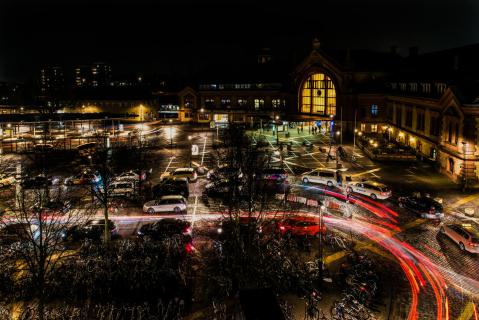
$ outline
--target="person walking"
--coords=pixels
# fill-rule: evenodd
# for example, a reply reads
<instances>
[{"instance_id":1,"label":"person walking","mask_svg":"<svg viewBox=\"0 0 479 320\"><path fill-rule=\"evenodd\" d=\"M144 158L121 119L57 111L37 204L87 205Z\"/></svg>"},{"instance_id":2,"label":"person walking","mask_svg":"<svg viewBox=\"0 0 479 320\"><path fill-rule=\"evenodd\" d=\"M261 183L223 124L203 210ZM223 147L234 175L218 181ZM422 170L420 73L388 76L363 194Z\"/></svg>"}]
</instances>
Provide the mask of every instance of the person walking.
<instances>
[{"instance_id":1,"label":"person walking","mask_svg":"<svg viewBox=\"0 0 479 320\"><path fill-rule=\"evenodd\" d=\"M298 136L300 133L300 129L298 125L297 130Z\"/></svg>"}]
</instances>

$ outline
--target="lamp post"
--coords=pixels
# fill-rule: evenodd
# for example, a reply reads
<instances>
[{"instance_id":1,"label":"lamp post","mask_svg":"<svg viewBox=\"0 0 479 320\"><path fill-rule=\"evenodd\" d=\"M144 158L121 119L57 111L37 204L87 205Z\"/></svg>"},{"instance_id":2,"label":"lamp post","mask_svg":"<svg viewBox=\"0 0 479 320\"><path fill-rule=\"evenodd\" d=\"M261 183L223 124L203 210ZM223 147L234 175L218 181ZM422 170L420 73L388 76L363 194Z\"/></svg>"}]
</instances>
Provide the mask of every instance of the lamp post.
<instances>
[{"instance_id":1,"label":"lamp post","mask_svg":"<svg viewBox=\"0 0 479 320\"><path fill-rule=\"evenodd\" d=\"M188 154L189 162L189 166L191 169L191 165L192 163L191 164L192 152L192 143L191 145L192 136L190 135L188 135L189 147L189 156Z\"/></svg>"},{"instance_id":2,"label":"lamp post","mask_svg":"<svg viewBox=\"0 0 479 320\"><path fill-rule=\"evenodd\" d=\"M322 240L323 236L322 232L323 228L323 211L326 207L320 202L319 202L317 207L319 211L319 253L318 251L319 256L318 258L319 264L319 268L318 272L319 278L319 283L320 287L322 285L323 277L323 242Z\"/></svg>"},{"instance_id":3,"label":"lamp post","mask_svg":"<svg viewBox=\"0 0 479 320\"><path fill-rule=\"evenodd\" d=\"M276 144L279 145L279 135L278 124L279 118L278 114L275 118L276 135Z\"/></svg>"},{"instance_id":4,"label":"lamp post","mask_svg":"<svg viewBox=\"0 0 479 320\"><path fill-rule=\"evenodd\" d=\"M463 141L462 140L463 150L463 154L464 158L463 163L463 190L461 191L465 192L467 189L468 188L467 183L467 149L468 145L467 142Z\"/></svg>"},{"instance_id":5,"label":"lamp post","mask_svg":"<svg viewBox=\"0 0 479 320\"><path fill-rule=\"evenodd\" d=\"M170 148L174 147L173 146L173 142L172 129L172 119L169 119L170 127L169 125L170 137Z\"/></svg>"}]
</instances>

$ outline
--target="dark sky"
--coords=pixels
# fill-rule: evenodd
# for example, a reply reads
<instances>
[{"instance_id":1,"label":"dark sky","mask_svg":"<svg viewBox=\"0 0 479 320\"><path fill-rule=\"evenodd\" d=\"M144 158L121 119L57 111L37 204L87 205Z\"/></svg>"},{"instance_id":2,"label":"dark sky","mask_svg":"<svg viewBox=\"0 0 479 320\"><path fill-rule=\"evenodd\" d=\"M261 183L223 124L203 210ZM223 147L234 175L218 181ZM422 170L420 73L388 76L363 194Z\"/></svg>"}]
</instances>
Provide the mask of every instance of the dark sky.
<instances>
[{"instance_id":1,"label":"dark sky","mask_svg":"<svg viewBox=\"0 0 479 320\"><path fill-rule=\"evenodd\" d=\"M319 36L323 46L335 48L367 48L386 50L392 45L397 45L404 53L409 46L418 45L421 52L479 43L479 0L314 0L263 2L259 1L213 0L109 0L84 1L74 0L0 0L0 80L13 80L24 81L36 74L42 65L60 65L69 66L96 61L109 61L116 72L149 71L160 73L186 73L191 66L205 66L208 62L219 58L228 61L233 61L264 46L275 48L277 52L290 52L295 48L300 56L309 51L312 37Z\"/></svg>"}]
</instances>

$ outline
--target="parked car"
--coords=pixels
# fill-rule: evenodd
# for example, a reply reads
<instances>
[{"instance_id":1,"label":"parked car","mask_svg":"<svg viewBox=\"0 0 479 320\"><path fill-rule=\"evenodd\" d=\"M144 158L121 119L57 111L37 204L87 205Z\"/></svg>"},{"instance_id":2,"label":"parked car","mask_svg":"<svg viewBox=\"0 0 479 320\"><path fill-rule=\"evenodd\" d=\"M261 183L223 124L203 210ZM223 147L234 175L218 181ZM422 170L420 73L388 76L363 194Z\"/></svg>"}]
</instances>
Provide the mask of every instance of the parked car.
<instances>
[{"instance_id":1,"label":"parked car","mask_svg":"<svg viewBox=\"0 0 479 320\"><path fill-rule=\"evenodd\" d=\"M41 211L42 216L57 215L62 215L68 213L72 206L70 201L52 200L50 200L45 203L41 208L42 213ZM34 208L39 206L35 205Z\"/></svg>"},{"instance_id":2,"label":"parked car","mask_svg":"<svg viewBox=\"0 0 479 320\"><path fill-rule=\"evenodd\" d=\"M260 180L275 182L283 182L287 180L288 175L286 171L287 170L285 170L281 168L267 168L257 173L256 177Z\"/></svg>"},{"instance_id":3,"label":"parked car","mask_svg":"<svg viewBox=\"0 0 479 320\"><path fill-rule=\"evenodd\" d=\"M42 175L37 175L39 176L29 177L25 177L21 182L21 184L22 188L26 189L39 188L43 187L50 186L53 184L52 179L52 177L46 177Z\"/></svg>"},{"instance_id":4,"label":"parked car","mask_svg":"<svg viewBox=\"0 0 479 320\"><path fill-rule=\"evenodd\" d=\"M35 144L33 147L33 151L36 153L45 153L50 152L54 150L54 146L51 144Z\"/></svg>"},{"instance_id":5,"label":"parked car","mask_svg":"<svg viewBox=\"0 0 479 320\"><path fill-rule=\"evenodd\" d=\"M96 152L97 147L97 143L95 142L88 142L90 143L85 143L78 146L77 147L78 153L79 151L80 156L86 156L84 157L91 155Z\"/></svg>"},{"instance_id":6,"label":"parked car","mask_svg":"<svg viewBox=\"0 0 479 320\"><path fill-rule=\"evenodd\" d=\"M66 229L61 233L61 237L63 241L70 242L75 242L87 239L98 241L102 240L104 235L105 225L105 219L98 219L96 220L89 220L84 224L74 225ZM108 219L108 230L109 228L111 238L118 237L118 231L114 222Z\"/></svg>"},{"instance_id":7,"label":"parked car","mask_svg":"<svg viewBox=\"0 0 479 320\"><path fill-rule=\"evenodd\" d=\"M4 226L0 228L0 245L10 245L14 243L32 239L34 235L35 230L35 226L27 223L11 223Z\"/></svg>"},{"instance_id":8,"label":"parked car","mask_svg":"<svg viewBox=\"0 0 479 320\"><path fill-rule=\"evenodd\" d=\"M187 202L185 198L180 195L169 195L167 196L163 196L159 199L146 202L143 207L143 211L148 213L153 214L157 212L170 212L181 213L179 212L187 213Z\"/></svg>"},{"instance_id":9,"label":"parked car","mask_svg":"<svg viewBox=\"0 0 479 320\"><path fill-rule=\"evenodd\" d=\"M319 223L319 219L315 217L303 217L298 216L294 217L291 217L277 223L277 227L279 231L282 235L297 236L310 236L319 237L320 231ZM326 227L324 224L321 229L321 233L324 234L326 233Z\"/></svg>"},{"instance_id":10,"label":"parked car","mask_svg":"<svg viewBox=\"0 0 479 320\"><path fill-rule=\"evenodd\" d=\"M216 169L212 169L208 171L206 176L208 180L230 179L236 176L239 178L243 177L242 176L240 168L236 168L228 166L220 166L220 167Z\"/></svg>"},{"instance_id":11,"label":"parked car","mask_svg":"<svg viewBox=\"0 0 479 320\"><path fill-rule=\"evenodd\" d=\"M191 231L192 231L190 222L183 220L171 218L166 218L157 221L153 223L149 223L144 225L139 229L137 233L138 237L143 239L148 238L155 240L160 240L171 237L175 235L180 235L187 236L191 242Z\"/></svg>"},{"instance_id":12,"label":"parked car","mask_svg":"<svg viewBox=\"0 0 479 320\"><path fill-rule=\"evenodd\" d=\"M4 175L6 174L0 174L0 188L1 188L12 185L16 182L16 180L14 176Z\"/></svg>"},{"instance_id":13,"label":"parked car","mask_svg":"<svg viewBox=\"0 0 479 320\"><path fill-rule=\"evenodd\" d=\"M461 224L449 224L441 226L440 231L441 233L446 235L453 241L457 244L462 251L466 251L472 253L479 253L479 232L472 224L466 223Z\"/></svg>"},{"instance_id":14,"label":"parked car","mask_svg":"<svg viewBox=\"0 0 479 320\"><path fill-rule=\"evenodd\" d=\"M116 197L117 196L124 196L128 198L136 194L136 182L134 181L122 180L124 181L116 181L112 182L109 186L109 192L110 196Z\"/></svg>"},{"instance_id":15,"label":"parked car","mask_svg":"<svg viewBox=\"0 0 479 320\"><path fill-rule=\"evenodd\" d=\"M443 206L438 202L430 197L422 196L409 196L405 197L399 197L398 202L400 207L405 208L422 218L433 219L442 219L444 216L443 210Z\"/></svg>"},{"instance_id":16,"label":"parked car","mask_svg":"<svg viewBox=\"0 0 479 320\"><path fill-rule=\"evenodd\" d=\"M172 178L177 178L181 177L189 179L188 180L188 182L195 182L197 179L197 174L194 168L178 168L171 172L167 172L163 173L160 177L161 181Z\"/></svg>"},{"instance_id":17,"label":"parked car","mask_svg":"<svg viewBox=\"0 0 479 320\"><path fill-rule=\"evenodd\" d=\"M346 189L348 193L354 192L368 196L374 199L380 199L382 200L390 198L392 194L391 190L385 185L374 181L362 181L360 182L353 182L347 183Z\"/></svg>"},{"instance_id":18,"label":"parked car","mask_svg":"<svg viewBox=\"0 0 479 320\"><path fill-rule=\"evenodd\" d=\"M338 170L323 168L304 173L301 177L301 179L305 184L312 183L318 183L327 185L328 187L339 186L339 181L343 180L342 172Z\"/></svg>"},{"instance_id":19,"label":"parked car","mask_svg":"<svg viewBox=\"0 0 479 320\"><path fill-rule=\"evenodd\" d=\"M87 172L83 172L75 175L70 176L65 179L63 183L68 186L75 185L86 185L91 183L96 180L96 176L95 175Z\"/></svg>"},{"instance_id":20,"label":"parked car","mask_svg":"<svg viewBox=\"0 0 479 320\"><path fill-rule=\"evenodd\" d=\"M139 181L140 177L139 172L131 171L126 171L128 172L124 172L116 176L115 179L117 181L128 180L132 180ZM146 174L144 171L141 176L141 181L146 180Z\"/></svg>"},{"instance_id":21,"label":"parked car","mask_svg":"<svg viewBox=\"0 0 479 320\"><path fill-rule=\"evenodd\" d=\"M208 183L205 185L204 192L207 196L212 197L223 196L227 195L230 191L231 185L231 181L230 181L226 179L220 179L222 180L217 180L213 182Z\"/></svg>"},{"instance_id":22,"label":"parked car","mask_svg":"<svg viewBox=\"0 0 479 320\"><path fill-rule=\"evenodd\" d=\"M189 196L189 184L187 178L170 178L172 179L167 179L156 185L152 188L153 196L158 199L160 196L169 195L180 195L186 198Z\"/></svg>"}]
</instances>

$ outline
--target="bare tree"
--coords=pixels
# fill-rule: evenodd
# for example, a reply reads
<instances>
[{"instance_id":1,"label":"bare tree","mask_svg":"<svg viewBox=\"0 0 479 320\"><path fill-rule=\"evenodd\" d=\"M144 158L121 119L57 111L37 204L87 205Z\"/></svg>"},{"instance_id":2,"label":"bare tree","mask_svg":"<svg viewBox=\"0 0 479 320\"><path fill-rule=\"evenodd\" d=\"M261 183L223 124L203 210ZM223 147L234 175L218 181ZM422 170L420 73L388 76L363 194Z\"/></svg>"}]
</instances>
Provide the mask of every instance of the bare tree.
<instances>
[{"instance_id":1,"label":"bare tree","mask_svg":"<svg viewBox=\"0 0 479 320\"><path fill-rule=\"evenodd\" d=\"M70 207L66 204L72 196L60 186L55 190L47 190L50 187L46 184L34 189L23 189L18 197L18 207L6 217L0 221L0 227L3 231L1 244L3 249L7 249L10 254L3 257L10 260L9 264L15 267L15 281L22 283L30 283L35 298L37 298L39 319L43 319L45 303L45 298L51 280L57 269L72 253L65 245L62 235L71 225L81 225L87 221L95 211L87 206Z\"/></svg>"}]
</instances>

